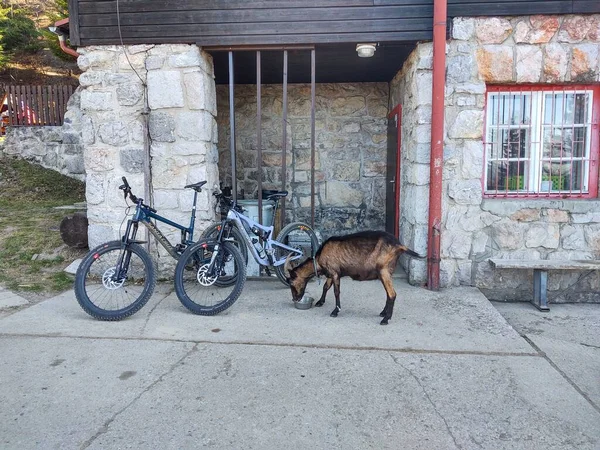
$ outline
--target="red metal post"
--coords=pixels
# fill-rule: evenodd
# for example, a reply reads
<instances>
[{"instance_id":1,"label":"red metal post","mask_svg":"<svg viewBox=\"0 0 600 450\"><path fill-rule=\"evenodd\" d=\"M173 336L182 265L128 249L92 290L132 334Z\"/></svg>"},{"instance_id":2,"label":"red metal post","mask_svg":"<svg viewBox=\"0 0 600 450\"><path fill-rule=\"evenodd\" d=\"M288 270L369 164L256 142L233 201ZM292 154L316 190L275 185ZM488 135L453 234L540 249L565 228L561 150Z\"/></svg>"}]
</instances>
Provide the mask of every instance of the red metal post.
<instances>
[{"instance_id":1,"label":"red metal post","mask_svg":"<svg viewBox=\"0 0 600 450\"><path fill-rule=\"evenodd\" d=\"M447 0L434 0L433 39L432 113L431 136L430 177L429 206L428 237L428 280L427 287L431 290L439 290L440 268L440 245L442 198L444 107L445 77L445 67L446 61L445 57L446 35Z\"/></svg>"}]
</instances>

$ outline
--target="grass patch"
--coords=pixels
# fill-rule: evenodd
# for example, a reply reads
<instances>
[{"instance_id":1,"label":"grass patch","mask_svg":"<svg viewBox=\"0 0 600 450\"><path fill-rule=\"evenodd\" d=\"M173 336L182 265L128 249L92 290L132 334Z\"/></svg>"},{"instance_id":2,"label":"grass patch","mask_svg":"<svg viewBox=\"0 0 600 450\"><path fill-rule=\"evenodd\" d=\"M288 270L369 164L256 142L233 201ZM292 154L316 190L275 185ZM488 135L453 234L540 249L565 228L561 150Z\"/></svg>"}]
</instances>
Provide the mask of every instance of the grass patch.
<instances>
[{"instance_id":1,"label":"grass patch","mask_svg":"<svg viewBox=\"0 0 600 450\"><path fill-rule=\"evenodd\" d=\"M63 291L72 287L73 279L62 271L70 262L83 255L85 251L68 248L62 241L59 230L60 221L73 211L55 210L55 206L68 205L85 200L85 186L83 182L69 178L51 170L45 169L22 160L6 157L0 157L0 282L10 290L44 293ZM44 255L44 259L32 260L35 254Z\"/></svg>"}]
</instances>

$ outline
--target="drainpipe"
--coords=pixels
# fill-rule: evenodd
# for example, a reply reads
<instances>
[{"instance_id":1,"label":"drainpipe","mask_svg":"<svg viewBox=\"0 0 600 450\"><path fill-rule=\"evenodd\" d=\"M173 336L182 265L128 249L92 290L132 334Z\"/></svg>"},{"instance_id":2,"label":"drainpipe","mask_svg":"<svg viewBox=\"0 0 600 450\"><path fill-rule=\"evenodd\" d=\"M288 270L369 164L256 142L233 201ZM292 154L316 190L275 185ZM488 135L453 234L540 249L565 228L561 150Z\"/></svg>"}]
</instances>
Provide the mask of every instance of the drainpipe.
<instances>
[{"instance_id":1,"label":"drainpipe","mask_svg":"<svg viewBox=\"0 0 600 450\"><path fill-rule=\"evenodd\" d=\"M447 4L447 0L434 0L433 37L433 63L432 86L432 113L431 136L429 209L428 232L428 279L427 286L429 290L439 291L440 277L440 243L442 199L443 152L444 124L445 65Z\"/></svg>"},{"instance_id":2,"label":"drainpipe","mask_svg":"<svg viewBox=\"0 0 600 450\"><path fill-rule=\"evenodd\" d=\"M78 52L71 48L66 45L66 39L64 33L56 25L60 23L64 23L64 19L55 24L55 26L48 27L49 30L54 33L58 36L59 44L60 48L66 53L77 58L79 56Z\"/></svg>"}]
</instances>

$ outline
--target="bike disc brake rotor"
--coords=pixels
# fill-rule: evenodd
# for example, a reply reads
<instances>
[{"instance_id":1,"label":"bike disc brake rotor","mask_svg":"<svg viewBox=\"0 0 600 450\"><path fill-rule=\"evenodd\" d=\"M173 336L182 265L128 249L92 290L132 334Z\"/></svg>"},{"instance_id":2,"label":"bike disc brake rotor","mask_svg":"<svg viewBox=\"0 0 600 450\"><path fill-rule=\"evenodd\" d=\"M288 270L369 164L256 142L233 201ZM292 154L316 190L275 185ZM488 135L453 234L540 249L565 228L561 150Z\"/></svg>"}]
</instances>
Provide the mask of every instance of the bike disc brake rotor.
<instances>
[{"instance_id":1,"label":"bike disc brake rotor","mask_svg":"<svg viewBox=\"0 0 600 450\"><path fill-rule=\"evenodd\" d=\"M125 281L125 277L119 280L115 280L114 276L116 268L112 267L107 269L104 273L102 277L102 281L103 285L106 289L115 290L121 288Z\"/></svg>"},{"instance_id":2,"label":"bike disc brake rotor","mask_svg":"<svg viewBox=\"0 0 600 450\"><path fill-rule=\"evenodd\" d=\"M209 269L209 264L204 264L206 265L201 266L198 271L197 274L197 280L201 285L205 286L209 286L213 285L216 281L218 277L219 276L209 276L207 273L208 267Z\"/></svg>"}]
</instances>

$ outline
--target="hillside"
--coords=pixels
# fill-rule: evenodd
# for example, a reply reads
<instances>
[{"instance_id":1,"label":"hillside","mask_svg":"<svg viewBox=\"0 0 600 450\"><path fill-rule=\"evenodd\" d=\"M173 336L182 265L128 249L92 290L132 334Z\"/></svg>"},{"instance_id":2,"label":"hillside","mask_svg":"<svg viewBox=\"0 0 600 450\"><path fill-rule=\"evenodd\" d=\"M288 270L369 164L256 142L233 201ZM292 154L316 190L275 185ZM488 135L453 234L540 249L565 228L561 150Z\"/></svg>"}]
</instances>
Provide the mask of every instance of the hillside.
<instances>
[{"instance_id":1,"label":"hillside","mask_svg":"<svg viewBox=\"0 0 600 450\"><path fill-rule=\"evenodd\" d=\"M22 13L35 24L35 29L41 34L36 37L38 50L34 52L8 52L7 61L0 61L0 84L76 84L80 72L74 58L60 52L57 38L48 31L47 27L59 19L67 16L66 0L0 0L0 6L4 16L10 18L16 13ZM0 31L1 36L5 31ZM9 27L1 27L7 30Z\"/></svg>"}]
</instances>

